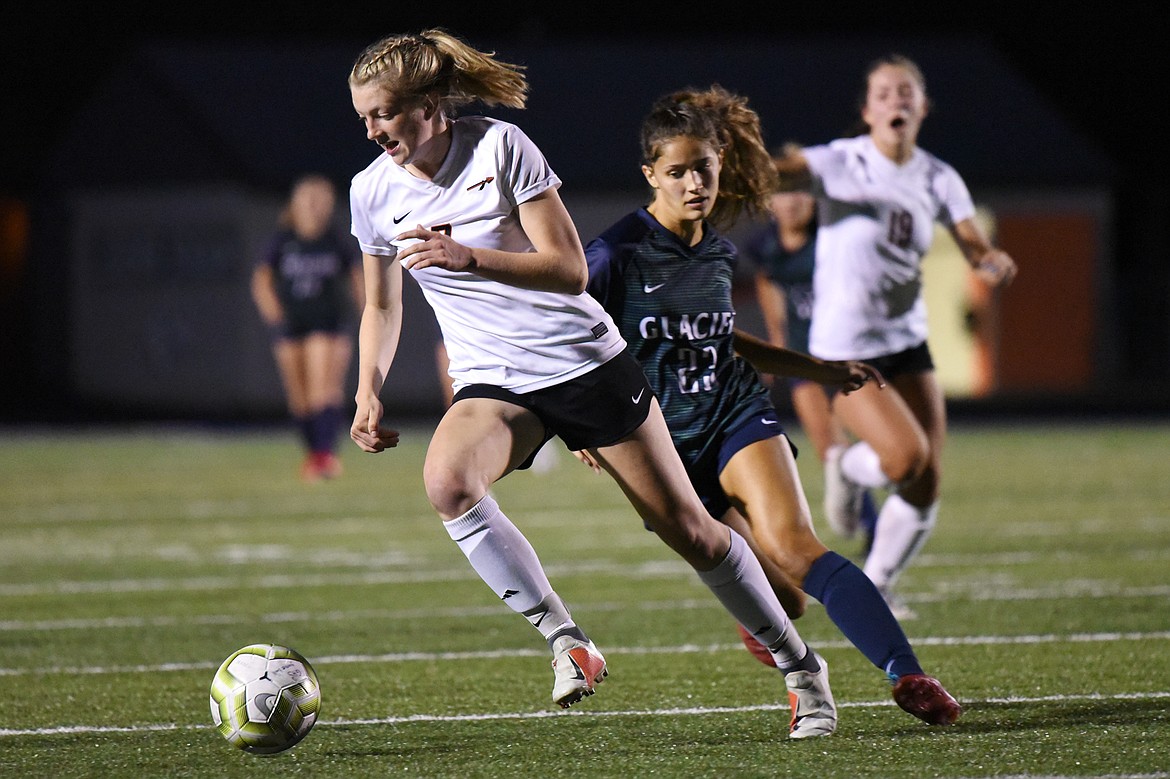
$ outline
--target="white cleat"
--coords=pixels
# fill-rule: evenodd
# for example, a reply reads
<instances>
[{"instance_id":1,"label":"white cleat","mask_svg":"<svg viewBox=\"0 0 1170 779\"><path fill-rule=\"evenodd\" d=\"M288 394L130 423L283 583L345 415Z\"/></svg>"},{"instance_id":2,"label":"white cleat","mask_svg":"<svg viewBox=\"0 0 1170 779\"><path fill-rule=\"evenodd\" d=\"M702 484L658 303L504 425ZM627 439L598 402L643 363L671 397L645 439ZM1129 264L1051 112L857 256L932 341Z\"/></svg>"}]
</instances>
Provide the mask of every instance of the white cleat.
<instances>
[{"instance_id":1,"label":"white cleat","mask_svg":"<svg viewBox=\"0 0 1170 779\"><path fill-rule=\"evenodd\" d=\"M603 681L608 674L606 663L604 658L591 641L583 642L571 636L563 636L554 641L552 666L555 676L552 698L554 702L563 708L568 708L582 699L594 694L594 687Z\"/></svg>"},{"instance_id":2,"label":"white cleat","mask_svg":"<svg viewBox=\"0 0 1170 779\"><path fill-rule=\"evenodd\" d=\"M788 691L792 714L789 737L795 739L830 735L835 731L837 724L837 708L829 686L827 662L818 654L816 657L822 669L815 673L807 671L794 671L785 675L785 681Z\"/></svg>"}]
</instances>

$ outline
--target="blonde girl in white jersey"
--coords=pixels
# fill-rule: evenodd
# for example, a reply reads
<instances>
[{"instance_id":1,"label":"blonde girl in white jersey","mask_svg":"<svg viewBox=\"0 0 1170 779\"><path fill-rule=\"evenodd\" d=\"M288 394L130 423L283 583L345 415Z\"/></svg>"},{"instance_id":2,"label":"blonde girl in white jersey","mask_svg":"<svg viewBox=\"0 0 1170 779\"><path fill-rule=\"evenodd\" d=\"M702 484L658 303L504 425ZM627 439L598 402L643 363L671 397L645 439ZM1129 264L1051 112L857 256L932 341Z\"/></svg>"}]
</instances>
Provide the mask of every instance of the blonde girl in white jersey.
<instances>
[{"instance_id":1,"label":"blonde girl in white jersey","mask_svg":"<svg viewBox=\"0 0 1170 779\"><path fill-rule=\"evenodd\" d=\"M456 395L433 434L423 473L428 498L477 573L510 608L526 617L548 641L553 654L554 702L566 708L589 694L607 673L606 662L553 590L532 547L488 493L493 482L524 466L550 437L557 434L571 450L586 450L618 483L646 524L690 564L732 615L766 644L784 675L793 705L790 738L827 735L836 728L836 713L825 670L794 629L744 539L708 515L689 481L647 380L605 310L584 292L588 270L577 232L556 191L560 183L534 144L514 125L482 117L453 118L453 108L474 101L523 108L528 87L521 70L476 49L438 29L378 40L359 55L348 78L353 104L367 134L384 152L352 181L351 196L353 231L363 249L366 297L360 332L357 410L350 436L364 452L380 452L397 445L399 432L385 426L379 394L400 338L403 268L419 283L439 319Z\"/></svg>"},{"instance_id":2,"label":"blonde girl in white jersey","mask_svg":"<svg viewBox=\"0 0 1170 779\"><path fill-rule=\"evenodd\" d=\"M827 360L864 360L881 371L888 385L882 392L872 385L833 399L834 412L859 442L831 451L826 462L826 513L832 528L849 537L856 529L862 488L891 489L880 511L872 548L864 569L903 619L914 615L890 593L896 579L922 547L936 522L940 490L940 460L945 437L945 403L927 345L926 313L921 291L921 259L929 248L935 220L949 228L968 263L982 280L993 285L1009 284L1017 272L1011 256L993 246L974 218L974 207L966 187L953 168L917 146L917 137L929 106L923 74L914 62L900 55L886 55L868 68L860 113L869 133L796 152L777 164L787 187L810 189L817 198L819 222L810 353Z\"/></svg>"}]
</instances>

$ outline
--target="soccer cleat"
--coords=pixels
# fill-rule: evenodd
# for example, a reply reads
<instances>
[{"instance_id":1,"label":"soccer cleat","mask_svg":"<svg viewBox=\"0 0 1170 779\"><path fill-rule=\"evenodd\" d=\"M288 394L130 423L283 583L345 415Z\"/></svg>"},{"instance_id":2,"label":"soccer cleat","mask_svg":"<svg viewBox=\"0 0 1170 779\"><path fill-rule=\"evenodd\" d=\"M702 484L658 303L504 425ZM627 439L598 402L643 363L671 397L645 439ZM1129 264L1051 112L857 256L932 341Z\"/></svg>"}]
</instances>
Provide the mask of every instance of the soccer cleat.
<instances>
[{"instance_id":1,"label":"soccer cleat","mask_svg":"<svg viewBox=\"0 0 1170 779\"><path fill-rule=\"evenodd\" d=\"M831 529L841 537L848 539L854 536L859 526L865 489L847 478L842 471L840 460L847 447L843 445L833 445L827 450L824 462L824 508L827 521Z\"/></svg>"},{"instance_id":2,"label":"soccer cleat","mask_svg":"<svg viewBox=\"0 0 1170 779\"><path fill-rule=\"evenodd\" d=\"M893 690L893 699L905 711L932 725L951 725L961 716L962 708L955 698L948 693L938 680L924 674L909 674L895 680Z\"/></svg>"},{"instance_id":3,"label":"soccer cleat","mask_svg":"<svg viewBox=\"0 0 1170 779\"><path fill-rule=\"evenodd\" d=\"M743 626L736 623L737 630L745 646L752 655L755 658L770 668L775 669L776 667L773 656L766 646L749 633Z\"/></svg>"},{"instance_id":4,"label":"soccer cleat","mask_svg":"<svg viewBox=\"0 0 1170 779\"><path fill-rule=\"evenodd\" d=\"M559 637L553 644L553 655L552 666L555 677L552 700L563 708L568 708L583 698L594 694L595 685L601 683L608 674L605 659L591 641L583 642L571 636Z\"/></svg>"},{"instance_id":5,"label":"soccer cleat","mask_svg":"<svg viewBox=\"0 0 1170 779\"><path fill-rule=\"evenodd\" d=\"M316 469L319 475L326 479L332 479L340 477L343 472L343 467L341 461L336 454L326 451L318 452L313 455Z\"/></svg>"},{"instance_id":6,"label":"soccer cleat","mask_svg":"<svg viewBox=\"0 0 1170 779\"><path fill-rule=\"evenodd\" d=\"M795 739L830 735L835 731L837 724L837 709L829 686L827 662L818 654L816 657L821 667L819 672L799 671L791 672L785 675L785 681L788 691L792 714L789 737Z\"/></svg>"},{"instance_id":7,"label":"soccer cleat","mask_svg":"<svg viewBox=\"0 0 1170 779\"><path fill-rule=\"evenodd\" d=\"M309 453L302 463L299 474L302 482L309 483L317 483L322 477L317 466L317 459L315 454Z\"/></svg>"}]
</instances>

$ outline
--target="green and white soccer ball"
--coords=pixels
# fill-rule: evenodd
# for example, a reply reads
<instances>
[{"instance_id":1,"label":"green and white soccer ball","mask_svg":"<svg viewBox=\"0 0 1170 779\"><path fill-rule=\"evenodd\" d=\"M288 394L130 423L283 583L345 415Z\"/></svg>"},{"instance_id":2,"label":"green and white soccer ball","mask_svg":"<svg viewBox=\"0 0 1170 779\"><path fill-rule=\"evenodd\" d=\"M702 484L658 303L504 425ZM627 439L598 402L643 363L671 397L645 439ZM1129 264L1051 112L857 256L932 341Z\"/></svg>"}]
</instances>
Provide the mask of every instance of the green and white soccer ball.
<instances>
[{"instance_id":1,"label":"green and white soccer ball","mask_svg":"<svg viewBox=\"0 0 1170 779\"><path fill-rule=\"evenodd\" d=\"M210 690L210 711L215 728L229 743L246 752L265 755L275 754L291 748L305 737L316 723L320 705L320 690L316 675L308 660L290 648L272 644L253 644L242 648L230 655L217 670Z\"/></svg>"}]
</instances>

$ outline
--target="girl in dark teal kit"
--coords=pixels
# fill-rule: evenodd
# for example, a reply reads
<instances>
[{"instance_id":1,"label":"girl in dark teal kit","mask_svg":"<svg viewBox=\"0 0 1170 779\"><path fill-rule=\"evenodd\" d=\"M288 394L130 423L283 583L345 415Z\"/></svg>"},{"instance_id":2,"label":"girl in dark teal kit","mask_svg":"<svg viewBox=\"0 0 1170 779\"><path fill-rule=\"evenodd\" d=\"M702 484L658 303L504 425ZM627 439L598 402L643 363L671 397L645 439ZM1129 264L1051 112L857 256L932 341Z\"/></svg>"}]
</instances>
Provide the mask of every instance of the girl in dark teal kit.
<instances>
[{"instance_id":1,"label":"girl in dark teal kit","mask_svg":"<svg viewBox=\"0 0 1170 779\"><path fill-rule=\"evenodd\" d=\"M299 179L293 188L283 216L283 227L270 239L253 271L251 291L260 315L273 332L273 350L289 410L298 427L305 451L300 478L310 482L340 476L342 465L336 454L337 438L346 420L345 385L354 344L354 322L363 302L360 257L355 241L334 229L335 186L327 177L312 173Z\"/></svg>"},{"instance_id":2,"label":"girl in dark teal kit","mask_svg":"<svg viewBox=\"0 0 1170 779\"><path fill-rule=\"evenodd\" d=\"M642 124L643 174L654 192L650 204L622 219L585 248L591 276L587 290L607 308L644 370L663 410L675 444L700 495L712 514L733 527L742 527L765 566L783 576L771 579L779 594L794 582L823 604L834 624L894 683L894 698L902 708L931 724L953 724L962 710L937 680L925 675L904 633L874 585L854 564L823 546L815 534L791 447L755 368L855 390L877 373L857 362L831 363L773 346L735 330L731 294L736 248L712 227L732 224L743 209L755 209L775 187L775 172L761 138L758 118L743 99L715 86L702 92L683 91L659 100ZM780 599L798 615L804 602L790 592Z\"/></svg>"}]
</instances>

